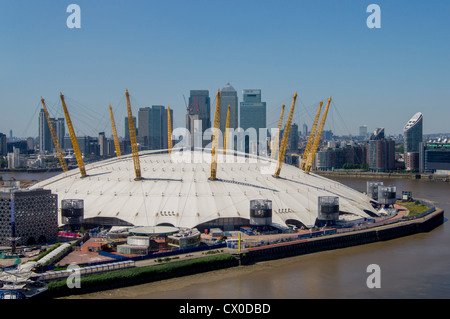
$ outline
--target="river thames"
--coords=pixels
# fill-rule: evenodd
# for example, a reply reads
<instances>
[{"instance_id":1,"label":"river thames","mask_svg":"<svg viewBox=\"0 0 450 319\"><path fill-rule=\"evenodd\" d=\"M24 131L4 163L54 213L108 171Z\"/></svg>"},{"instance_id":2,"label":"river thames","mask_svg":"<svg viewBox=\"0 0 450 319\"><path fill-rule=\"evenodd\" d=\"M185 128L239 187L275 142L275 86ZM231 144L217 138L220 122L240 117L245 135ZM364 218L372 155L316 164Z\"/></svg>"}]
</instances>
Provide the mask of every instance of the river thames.
<instances>
[{"instance_id":1,"label":"river thames","mask_svg":"<svg viewBox=\"0 0 450 319\"><path fill-rule=\"evenodd\" d=\"M265 299L374 298L404 298L437 299L450 297L450 229L444 216L444 224L428 233L422 233L388 241L264 262L162 281L108 291L78 296L73 298L166 299ZM398 195L403 191L411 191L414 198L430 200L438 207L444 209L445 213L450 212L450 184L445 182L420 181L403 179L378 179L386 185L396 185ZM370 274L366 268L372 264L379 265L381 272L381 288L368 288L366 281ZM366 191L366 180L361 178L333 178L338 181L357 190Z\"/></svg>"}]
</instances>

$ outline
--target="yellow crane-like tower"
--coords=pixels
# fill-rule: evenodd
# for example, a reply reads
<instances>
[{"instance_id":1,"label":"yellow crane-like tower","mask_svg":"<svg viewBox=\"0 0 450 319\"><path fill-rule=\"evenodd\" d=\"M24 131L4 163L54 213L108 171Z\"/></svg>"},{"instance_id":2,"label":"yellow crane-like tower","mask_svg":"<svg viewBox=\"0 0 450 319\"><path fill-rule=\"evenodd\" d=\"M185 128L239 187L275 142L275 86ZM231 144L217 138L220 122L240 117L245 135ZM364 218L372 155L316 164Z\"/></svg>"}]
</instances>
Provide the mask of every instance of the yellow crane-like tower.
<instances>
[{"instance_id":1,"label":"yellow crane-like tower","mask_svg":"<svg viewBox=\"0 0 450 319\"><path fill-rule=\"evenodd\" d=\"M210 180L216 180L217 166L217 153L219 133L220 115L220 90L218 90L217 95L216 101L215 116L214 122L213 137L212 145L211 158L211 171Z\"/></svg>"},{"instance_id":2,"label":"yellow crane-like tower","mask_svg":"<svg viewBox=\"0 0 450 319\"><path fill-rule=\"evenodd\" d=\"M297 97L297 93L295 93L293 99L289 114L283 136L280 148L278 155L277 167L275 172L274 177L278 178L280 174L282 166L284 159L285 152L289 136L290 129L294 111L296 99Z\"/></svg>"},{"instance_id":3,"label":"yellow crane-like tower","mask_svg":"<svg viewBox=\"0 0 450 319\"><path fill-rule=\"evenodd\" d=\"M311 130L303 156L300 165L300 169L305 170L306 164L308 157L309 153L310 153L313 142L315 138L316 131L320 116L321 110L323 103L323 101L321 101Z\"/></svg>"},{"instance_id":4,"label":"yellow crane-like tower","mask_svg":"<svg viewBox=\"0 0 450 319\"><path fill-rule=\"evenodd\" d=\"M74 151L77 162L81 174L81 178L86 177L86 172L84 164L77 140L69 114L66 105L65 101L64 96L61 92L60 96L66 120L69 131L71 141Z\"/></svg>"},{"instance_id":5,"label":"yellow crane-like tower","mask_svg":"<svg viewBox=\"0 0 450 319\"><path fill-rule=\"evenodd\" d=\"M120 144L119 143L116 127L112 109L110 104L109 107L111 119L112 129L114 140L115 149L116 153L116 156L119 157L121 156Z\"/></svg>"},{"instance_id":6,"label":"yellow crane-like tower","mask_svg":"<svg viewBox=\"0 0 450 319\"><path fill-rule=\"evenodd\" d=\"M230 104L228 107L227 114L225 130L224 134L223 153L225 156L226 154L227 145L228 139L229 124L230 120Z\"/></svg>"},{"instance_id":7,"label":"yellow crane-like tower","mask_svg":"<svg viewBox=\"0 0 450 319\"><path fill-rule=\"evenodd\" d=\"M52 138L57 154L61 167L64 172L68 171L68 168L61 148L58 139L52 122L50 116L46 107L45 101L41 96L41 100L43 107L45 115L50 131Z\"/></svg>"},{"instance_id":8,"label":"yellow crane-like tower","mask_svg":"<svg viewBox=\"0 0 450 319\"><path fill-rule=\"evenodd\" d=\"M316 153L319 145L322 133L325 123L330 104L331 100L331 96L328 100L327 105L326 107L323 115L316 135L314 141L310 154L308 156L308 160L306 165L305 172L309 174L311 170L315 156Z\"/></svg>"},{"instance_id":9,"label":"yellow crane-like tower","mask_svg":"<svg viewBox=\"0 0 450 319\"><path fill-rule=\"evenodd\" d=\"M279 142L279 137L282 125L282 123L284 112L285 106L283 103L280 116L278 124L276 133L274 137L274 140L272 144L271 159L274 160L276 156Z\"/></svg>"},{"instance_id":10,"label":"yellow crane-like tower","mask_svg":"<svg viewBox=\"0 0 450 319\"><path fill-rule=\"evenodd\" d=\"M136 132L134 124L132 112L131 107L128 90L126 90L127 110L129 128L133 160L135 172L135 180L142 180L140 165L137 142L136 137Z\"/></svg>"},{"instance_id":11,"label":"yellow crane-like tower","mask_svg":"<svg viewBox=\"0 0 450 319\"><path fill-rule=\"evenodd\" d=\"M167 117L168 121L167 125L168 129L168 145L169 153L170 155L173 146L172 139L172 130L171 119L170 112L170 108L168 105L167 112Z\"/></svg>"}]
</instances>

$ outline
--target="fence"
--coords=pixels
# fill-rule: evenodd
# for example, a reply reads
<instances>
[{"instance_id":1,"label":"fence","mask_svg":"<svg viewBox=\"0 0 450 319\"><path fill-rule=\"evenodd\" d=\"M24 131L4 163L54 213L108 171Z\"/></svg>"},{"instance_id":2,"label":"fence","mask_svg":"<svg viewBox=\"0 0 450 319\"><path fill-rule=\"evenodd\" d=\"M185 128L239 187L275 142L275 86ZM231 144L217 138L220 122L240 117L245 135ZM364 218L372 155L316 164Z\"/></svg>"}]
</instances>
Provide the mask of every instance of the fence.
<instances>
[{"instance_id":1,"label":"fence","mask_svg":"<svg viewBox=\"0 0 450 319\"><path fill-rule=\"evenodd\" d=\"M98 251L98 254L102 256L112 258L118 260L131 260L135 261L144 260L152 258L157 258L170 256L184 254L192 253L193 252L204 251L226 247L226 243L217 244L206 246L202 246L186 249L180 249L161 253L157 253L145 255L141 255L130 257L120 255L103 251Z\"/></svg>"},{"instance_id":2,"label":"fence","mask_svg":"<svg viewBox=\"0 0 450 319\"><path fill-rule=\"evenodd\" d=\"M335 229L324 229L324 230L309 232L301 234L297 234L290 236L280 236L269 238L271 239L262 240L251 238L245 238L241 240L241 248L252 248L283 243L294 241L301 239L305 239L319 237L321 236L334 234L338 231ZM238 249L239 247L238 241L234 239L227 241L227 248Z\"/></svg>"},{"instance_id":3,"label":"fence","mask_svg":"<svg viewBox=\"0 0 450 319\"><path fill-rule=\"evenodd\" d=\"M44 273L39 275L38 280L47 281L56 280L68 277L78 271L80 275L86 275L104 272L129 268L135 267L135 262L131 260L126 261L118 262L92 266L84 267L83 268L69 269L58 271L53 271Z\"/></svg>"}]
</instances>

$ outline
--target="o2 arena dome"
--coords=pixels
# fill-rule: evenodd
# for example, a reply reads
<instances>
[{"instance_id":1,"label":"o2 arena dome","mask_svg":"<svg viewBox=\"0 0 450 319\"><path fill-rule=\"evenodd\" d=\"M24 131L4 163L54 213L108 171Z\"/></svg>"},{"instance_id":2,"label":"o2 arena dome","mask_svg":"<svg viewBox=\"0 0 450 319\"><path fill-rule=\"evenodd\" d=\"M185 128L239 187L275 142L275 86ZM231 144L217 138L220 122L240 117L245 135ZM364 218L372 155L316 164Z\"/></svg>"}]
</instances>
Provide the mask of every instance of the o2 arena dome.
<instances>
[{"instance_id":1,"label":"o2 arena dome","mask_svg":"<svg viewBox=\"0 0 450 319\"><path fill-rule=\"evenodd\" d=\"M78 168L71 170L35 184L32 188L40 188L49 189L58 196L59 208L62 200L79 199L84 200L84 223L114 226L155 226L159 225L203 229L213 227L217 227L227 230L239 229L240 226L249 224L250 216L250 201L260 199L272 201L272 222L281 226L292 225L309 227L313 226L318 215L318 199L323 196L339 197L339 213L358 218L368 218L378 215L368 196L339 183L312 173L308 174L296 167L284 164L279 178L274 177L275 164L267 158L249 155L245 156L232 156L233 162L221 161L219 156L216 180L210 180L211 165L210 160L210 152L193 151L184 153L183 160L175 149L171 154L158 151L144 151L139 153L142 180L135 180L135 172L131 154L85 165L87 176L81 178ZM63 224L59 215L59 225Z\"/></svg>"}]
</instances>

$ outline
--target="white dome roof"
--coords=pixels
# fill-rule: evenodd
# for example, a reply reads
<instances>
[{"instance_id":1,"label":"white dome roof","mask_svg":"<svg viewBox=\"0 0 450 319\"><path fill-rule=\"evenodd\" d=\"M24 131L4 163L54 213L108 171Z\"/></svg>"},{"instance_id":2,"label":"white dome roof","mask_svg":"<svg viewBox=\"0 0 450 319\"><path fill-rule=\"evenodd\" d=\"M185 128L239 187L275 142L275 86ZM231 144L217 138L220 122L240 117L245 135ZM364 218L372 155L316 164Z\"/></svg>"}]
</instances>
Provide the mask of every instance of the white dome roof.
<instances>
[{"instance_id":1,"label":"white dome roof","mask_svg":"<svg viewBox=\"0 0 450 319\"><path fill-rule=\"evenodd\" d=\"M156 154L157 151L140 152L140 161L142 180L136 181L132 157L128 155L85 165L88 176L81 178L78 168L71 170L35 184L32 188L40 188L49 189L58 195L59 208L62 199L84 199L84 218L116 218L136 226L169 225L176 227L195 227L200 224L219 218L250 218L250 199L267 199L272 201L273 216L271 221L284 226L287 220L295 220L307 225L313 225L318 214L318 196L339 196L340 211L363 217L370 217L365 211L376 212L370 203L370 198L363 194L339 183L312 173L307 174L298 168L284 163L279 179L272 176L275 166L270 167L266 158L254 157L247 158L239 157L241 163L220 163L220 154L217 172L218 180L210 181L210 153L205 151L203 163L178 161L175 149L171 154ZM202 159L201 151L190 152L194 159Z\"/></svg>"}]
</instances>

